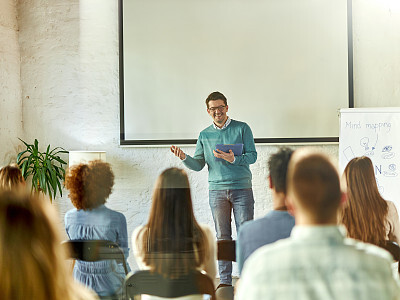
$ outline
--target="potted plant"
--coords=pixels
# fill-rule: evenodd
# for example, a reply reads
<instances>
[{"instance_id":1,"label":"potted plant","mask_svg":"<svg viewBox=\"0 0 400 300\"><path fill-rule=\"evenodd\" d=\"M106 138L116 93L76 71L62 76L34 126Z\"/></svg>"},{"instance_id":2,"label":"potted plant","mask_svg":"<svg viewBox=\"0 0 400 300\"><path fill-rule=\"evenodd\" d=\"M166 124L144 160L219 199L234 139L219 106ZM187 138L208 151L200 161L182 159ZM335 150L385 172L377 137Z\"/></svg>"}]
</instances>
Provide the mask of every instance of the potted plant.
<instances>
[{"instance_id":1,"label":"potted plant","mask_svg":"<svg viewBox=\"0 0 400 300\"><path fill-rule=\"evenodd\" d=\"M50 145L47 146L47 150L44 152L39 151L38 139L35 139L34 144L29 144L20 139L25 145L26 149L20 152L17 157L17 163L21 171L24 178L26 179L31 176L32 180L32 189L38 192L42 192L49 195L51 202L54 197L55 199L58 190L62 197L62 188L61 183L65 176L65 171L64 166L67 163L58 155L69 152L59 146L51 150L50 149Z\"/></svg>"}]
</instances>

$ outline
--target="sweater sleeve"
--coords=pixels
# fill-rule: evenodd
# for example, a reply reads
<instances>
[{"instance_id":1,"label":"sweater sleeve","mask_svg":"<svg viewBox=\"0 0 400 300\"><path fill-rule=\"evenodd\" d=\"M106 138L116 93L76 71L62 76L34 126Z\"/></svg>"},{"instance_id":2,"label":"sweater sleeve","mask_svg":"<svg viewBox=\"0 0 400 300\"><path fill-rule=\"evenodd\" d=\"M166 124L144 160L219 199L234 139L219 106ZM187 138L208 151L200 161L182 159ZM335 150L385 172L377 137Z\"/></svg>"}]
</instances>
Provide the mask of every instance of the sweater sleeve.
<instances>
[{"instance_id":1,"label":"sweater sleeve","mask_svg":"<svg viewBox=\"0 0 400 300\"><path fill-rule=\"evenodd\" d=\"M250 128L247 124L244 124L243 131L243 142L244 146L243 153L241 156L235 156L235 161L232 163L235 165L249 165L255 163L257 159L257 154L256 150L253 136L252 132Z\"/></svg>"},{"instance_id":2,"label":"sweater sleeve","mask_svg":"<svg viewBox=\"0 0 400 300\"><path fill-rule=\"evenodd\" d=\"M203 144L201 140L201 134L200 134L196 144L196 148L194 156L192 157L186 154L186 158L187 159L183 160L183 164L188 168L195 171L200 171L204 168L205 164L204 149Z\"/></svg>"}]
</instances>

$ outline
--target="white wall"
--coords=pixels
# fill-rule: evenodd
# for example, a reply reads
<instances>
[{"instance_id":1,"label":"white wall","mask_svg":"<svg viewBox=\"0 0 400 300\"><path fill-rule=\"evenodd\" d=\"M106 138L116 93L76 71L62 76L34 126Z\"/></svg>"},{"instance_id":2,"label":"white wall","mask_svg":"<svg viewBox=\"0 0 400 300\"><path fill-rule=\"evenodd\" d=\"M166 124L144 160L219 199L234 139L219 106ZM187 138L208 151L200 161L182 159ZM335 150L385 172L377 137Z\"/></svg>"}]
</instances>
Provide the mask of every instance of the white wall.
<instances>
[{"instance_id":1,"label":"white wall","mask_svg":"<svg viewBox=\"0 0 400 300\"><path fill-rule=\"evenodd\" d=\"M21 97L20 74L20 54L18 42L18 28L16 4L16 0L1 0L0 3L0 167L6 165L15 160L17 151L22 150L17 146L20 144L17 137L22 137L22 114Z\"/></svg>"},{"instance_id":2,"label":"white wall","mask_svg":"<svg viewBox=\"0 0 400 300\"><path fill-rule=\"evenodd\" d=\"M400 106L400 2L397 0L353 0L353 28L354 62L354 83L355 107L379 107L383 106L392 107Z\"/></svg>"},{"instance_id":3,"label":"white wall","mask_svg":"<svg viewBox=\"0 0 400 300\"><path fill-rule=\"evenodd\" d=\"M49 142L53 146L61 146L69 150L107 150L107 160L112 164L116 179L114 191L109 200L109 206L124 213L128 222L128 232L146 221L151 199L151 190L157 176L163 169L173 166L183 166L169 152L168 148L119 148L118 26L117 0L70 0L66 1L30 0L18 0L19 42L21 50L21 89L18 76L14 79L0 73L1 95L1 143L22 133L17 125L23 120L24 137L31 142L37 137L44 148ZM278 150L276 145L257 145L259 156L257 163L252 166L254 188L256 203L256 218L264 215L271 207L271 196L266 185L267 169L266 162L270 154ZM16 29L14 2L7 0L8 5L5 10L0 6L0 49L6 48L9 53L5 64L16 73L19 68L18 59L19 55L18 46L15 41ZM355 23L355 57L359 55L355 64L356 104L362 106L375 79L364 76L369 68L359 66L369 54L370 48L364 45L361 38L369 30ZM208 202L207 179L207 170L197 173L189 171L194 199L195 212L200 222L213 224ZM16 108L12 120L15 125L8 129L7 138L3 138L4 117L3 104L5 97L8 109ZM56 200L61 216L72 206L66 194ZM18 98L21 90L23 102L23 119L19 111L21 104L16 105L8 99ZM337 157L338 149L337 145L323 145L322 149ZM376 18L384 17L369 10L371 23L377 23ZM363 0L355 1L354 9L364 9ZM392 92L383 90L382 100L388 99ZM14 16L14 21L3 22L4 16ZM194 153L194 147L184 147L189 154ZM0 164L5 155L0 147ZM10 37L4 37L3 32L12 32ZM400 19L396 18L397 26L392 28L400 28ZM14 40L14 52L8 49ZM9 83L6 89L3 85L5 78ZM367 3L380 3L383 1L371 0ZM393 66L400 70L400 61ZM396 46L400 46L400 39L396 38ZM134 266L132 256L129 263ZM9 156L14 154L11 147ZM0 63L4 63L1 54ZM360 97L361 92L367 95ZM9 91L10 86L15 87Z\"/></svg>"}]
</instances>

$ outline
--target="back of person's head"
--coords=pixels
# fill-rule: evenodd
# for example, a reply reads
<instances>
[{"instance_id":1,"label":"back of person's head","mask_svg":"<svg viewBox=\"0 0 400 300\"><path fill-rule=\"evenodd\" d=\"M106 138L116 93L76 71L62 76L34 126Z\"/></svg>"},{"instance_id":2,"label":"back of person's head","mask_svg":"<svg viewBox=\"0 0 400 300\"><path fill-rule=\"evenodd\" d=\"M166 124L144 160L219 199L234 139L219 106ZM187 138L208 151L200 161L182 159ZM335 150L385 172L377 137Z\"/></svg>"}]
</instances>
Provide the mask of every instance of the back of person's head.
<instances>
[{"instance_id":1,"label":"back of person's head","mask_svg":"<svg viewBox=\"0 0 400 300\"><path fill-rule=\"evenodd\" d=\"M190 188L188 178L186 172L177 168L170 168L161 173L156 182L153 193L153 201L151 211L151 216L153 215L155 220L159 220L170 221L178 219L185 223L190 223L192 218L193 212Z\"/></svg>"},{"instance_id":2,"label":"back of person's head","mask_svg":"<svg viewBox=\"0 0 400 300\"><path fill-rule=\"evenodd\" d=\"M75 299L73 295L72 278L67 269L64 261L66 257L63 249L60 244L59 231L56 224L56 213L48 203L34 195L12 191L2 191L0 195L0 268L1 272L0 289L0 299L31 299L40 300L51 299L55 300L62 299Z\"/></svg>"},{"instance_id":3,"label":"back of person's head","mask_svg":"<svg viewBox=\"0 0 400 300\"><path fill-rule=\"evenodd\" d=\"M289 164L288 173L288 198L293 202L296 218L300 213L307 218L310 223L319 224L330 223L336 218L341 199L340 181L336 167L334 166L329 157L324 154L311 150L303 148L295 151Z\"/></svg>"},{"instance_id":4,"label":"back of person's head","mask_svg":"<svg viewBox=\"0 0 400 300\"><path fill-rule=\"evenodd\" d=\"M287 190L286 186L288 165L293 152L293 150L288 148L281 148L278 152L272 154L268 162L269 173L273 187L277 191L275 192L280 192L286 194Z\"/></svg>"},{"instance_id":5,"label":"back of person's head","mask_svg":"<svg viewBox=\"0 0 400 300\"><path fill-rule=\"evenodd\" d=\"M84 163L73 166L67 170L65 181L65 186L69 191L69 197L74 206L78 209L82 209L86 210L95 208L105 203L110 194L111 194L114 183L114 176L110 164L99 160L94 160L85 165Z\"/></svg>"},{"instance_id":6,"label":"back of person's head","mask_svg":"<svg viewBox=\"0 0 400 300\"><path fill-rule=\"evenodd\" d=\"M366 242L379 245L386 240L386 231L385 227L388 210L387 202L382 198L379 192L376 181L372 161L367 156L353 158L347 165L344 171L344 175L346 180L346 184L348 201L342 210L340 218L341 222L345 225L348 231L348 236Z\"/></svg>"},{"instance_id":7,"label":"back of person's head","mask_svg":"<svg viewBox=\"0 0 400 300\"><path fill-rule=\"evenodd\" d=\"M209 107L209 103L210 101L221 100L224 102L225 106L227 105L227 98L221 93L217 91L216 92L212 92L206 99L206 105L208 109Z\"/></svg>"},{"instance_id":8,"label":"back of person's head","mask_svg":"<svg viewBox=\"0 0 400 300\"><path fill-rule=\"evenodd\" d=\"M18 189L24 186L25 185L25 181L22 175L22 173L18 166L13 164L14 165L9 165L4 167L0 169L0 190L13 190Z\"/></svg>"},{"instance_id":9,"label":"back of person's head","mask_svg":"<svg viewBox=\"0 0 400 300\"><path fill-rule=\"evenodd\" d=\"M170 271L171 263L178 272L186 272L190 269L203 263L205 259L206 239L194 216L190 190L189 182L186 172L177 168L169 168L162 172L156 182L154 189L151 209L149 219L147 224L144 228L143 240L137 242L142 246L142 250L145 254L145 262L155 270L163 275ZM177 259L169 262L168 265L163 265L155 254L164 253L174 254ZM193 254L194 246L198 251L198 260L194 259ZM183 254L179 257L175 254ZM185 252L189 256L184 256Z\"/></svg>"}]
</instances>

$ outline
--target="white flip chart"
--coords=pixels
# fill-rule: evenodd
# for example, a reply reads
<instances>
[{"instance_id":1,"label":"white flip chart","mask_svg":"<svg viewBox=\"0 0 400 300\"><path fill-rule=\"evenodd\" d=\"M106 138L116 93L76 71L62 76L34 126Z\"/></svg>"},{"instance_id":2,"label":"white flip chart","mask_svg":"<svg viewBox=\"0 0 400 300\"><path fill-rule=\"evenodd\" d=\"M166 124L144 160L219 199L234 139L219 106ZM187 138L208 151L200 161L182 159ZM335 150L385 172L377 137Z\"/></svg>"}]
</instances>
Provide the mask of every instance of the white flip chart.
<instances>
[{"instance_id":1,"label":"white flip chart","mask_svg":"<svg viewBox=\"0 0 400 300\"><path fill-rule=\"evenodd\" d=\"M400 206L400 107L395 108L363 108L341 109L340 114L339 160L340 171L343 172L347 164L352 158L362 156L368 156L372 161L379 190L383 198L394 202L399 210Z\"/></svg>"}]
</instances>

